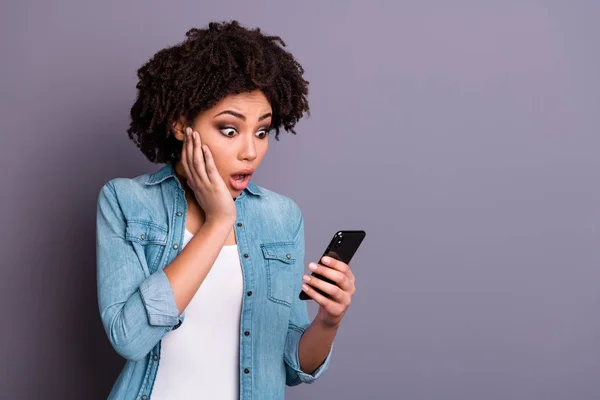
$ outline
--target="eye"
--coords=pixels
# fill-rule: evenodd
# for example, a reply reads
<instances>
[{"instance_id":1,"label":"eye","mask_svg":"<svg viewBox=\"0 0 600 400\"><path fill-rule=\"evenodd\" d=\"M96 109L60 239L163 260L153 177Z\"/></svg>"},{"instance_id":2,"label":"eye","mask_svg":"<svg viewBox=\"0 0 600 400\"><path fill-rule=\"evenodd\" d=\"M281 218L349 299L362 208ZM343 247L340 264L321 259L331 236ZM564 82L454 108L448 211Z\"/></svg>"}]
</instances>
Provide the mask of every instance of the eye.
<instances>
[{"instance_id":1,"label":"eye","mask_svg":"<svg viewBox=\"0 0 600 400\"><path fill-rule=\"evenodd\" d=\"M227 137L232 137L234 136L236 132L235 128L229 127L220 127L219 129L222 134Z\"/></svg>"},{"instance_id":2,"label":"eye","mask_svg":"<svg viewBox=\"0 0 600 400\"><path fill-rule=\"evenodd\" d=\"M258 138L263 139L269 135L270 131L269 129L265 128L264 128L255 133Z\"/></svg>"}]
</instances>

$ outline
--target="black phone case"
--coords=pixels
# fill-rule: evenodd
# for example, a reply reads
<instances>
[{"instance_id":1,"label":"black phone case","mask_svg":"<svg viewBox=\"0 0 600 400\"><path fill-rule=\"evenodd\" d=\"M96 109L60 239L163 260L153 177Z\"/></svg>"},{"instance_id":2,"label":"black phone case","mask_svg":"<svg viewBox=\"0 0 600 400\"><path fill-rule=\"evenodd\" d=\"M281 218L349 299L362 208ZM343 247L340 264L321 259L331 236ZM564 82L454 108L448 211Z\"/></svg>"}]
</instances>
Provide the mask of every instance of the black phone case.
<instances>
[{"instance_id":1,"label":"black phone case","mask_svg":"<svg viewBox=\"0 0 600 400\"><path fill-rule=\"evenodd\" d=\"M352 258L358 249L360 245L366 236L366 232L361 230L344 230L342 231L338 231L334 236L321 257L326 256L339 260L347 264L349 264ZM329 283L335 284L333 281L313 272L311 275ZM309 300L311 299L304 291L300 291L299 298L302 300ZM313 287L317 292L330 299L330 296L318 289ZM319 259L319 264L321 260Z\"/></svg>"}]
</instances>

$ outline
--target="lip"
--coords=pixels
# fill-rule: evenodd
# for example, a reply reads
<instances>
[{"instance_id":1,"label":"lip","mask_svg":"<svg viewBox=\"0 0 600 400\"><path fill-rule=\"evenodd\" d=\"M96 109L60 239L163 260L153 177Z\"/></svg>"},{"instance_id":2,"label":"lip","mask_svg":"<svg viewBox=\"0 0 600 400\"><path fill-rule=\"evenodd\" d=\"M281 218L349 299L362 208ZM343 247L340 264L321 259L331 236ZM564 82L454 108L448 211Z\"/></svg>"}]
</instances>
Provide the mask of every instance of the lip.
<instances>
[{"instance_id":1,"label":"lip","mask_svg":"<svg viewBox=\"0 0 600 400\"><path fill-rule=\"evenodd\" d=\"M246 169L237 172L231 175L229 179L231 187L235 190L237 191L241 191L247 188L250 179L254 170L250 169ZM244 179L242 181L238 181L233 177L237 175L245 175Z\"/></svg>"},{"instance_id":2,"label":"lip","mask_svg":"<svg viewBox=\"0 0 600 400\"><path fill-rule=\"evenodd\" d=\"M252 175L254 173L254 169L242 169L244 170L240 170L230 175Z\"/></svg>"}]
</instances>

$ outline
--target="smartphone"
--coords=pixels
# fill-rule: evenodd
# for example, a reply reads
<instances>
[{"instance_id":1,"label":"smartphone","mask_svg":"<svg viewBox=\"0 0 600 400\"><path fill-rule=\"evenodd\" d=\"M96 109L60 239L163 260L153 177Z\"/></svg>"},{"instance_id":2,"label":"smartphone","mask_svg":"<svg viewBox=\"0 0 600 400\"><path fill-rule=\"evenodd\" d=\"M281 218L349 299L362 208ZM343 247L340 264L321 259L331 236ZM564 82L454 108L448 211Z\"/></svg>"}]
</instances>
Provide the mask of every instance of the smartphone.
<instances>
[{"instance_id":1,"label":"smartphone","mask_svg":"<svg viewBox=\"0 0 600 400\"><path fill-rule=\"evenodd\" d=\"M343 230L338 232L334 235L319 261L319 262L324 255L341 261L347 264L349 264L352 258L358 249L360 245L366 236L366 232L362 230ZM333 281L318 274L313 272L311 275L329 283L335 284ZM311 298L303 291L301 291L299 297L302 300L310 300ZM318 289L313 287L317 292L330 299L330 296Z\"/></svg>"}]
</instances>

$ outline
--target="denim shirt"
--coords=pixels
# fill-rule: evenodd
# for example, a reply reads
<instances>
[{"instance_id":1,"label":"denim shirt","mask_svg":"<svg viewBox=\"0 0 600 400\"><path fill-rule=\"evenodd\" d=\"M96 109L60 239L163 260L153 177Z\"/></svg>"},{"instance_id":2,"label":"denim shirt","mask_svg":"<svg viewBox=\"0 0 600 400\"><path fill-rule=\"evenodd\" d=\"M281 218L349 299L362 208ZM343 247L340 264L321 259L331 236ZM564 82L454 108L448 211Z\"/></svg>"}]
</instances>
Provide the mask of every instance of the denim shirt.
<instances>
[{"instance_id":1,"label":"denim shirt","mask_svg":"<svg viewBox=\"0 0 600 400\"><path fill-rule=\"evenodd\" d=\"M154 173L142 175L135 178L116 178L105 184L99 192L97 207L97 284L99 309L103 325L112 346L127 361L108 398L150 400L161 357L161 338L185 322L185 311L179 314L171 286L163 270L181 251L184 238L187 205L184 191L170 163ZM306 302L298 299L304 268L304 222L298 206L290 199L251 183L235 200L237 215L234 226L243 273L244 290L240 324L239 370L240 400L285 399L285 386L314 382L329 365L331 351L322 365L310 375L302 371L299 364L298 351L300 338L310 323Z\"/></svg>"}]
</instances>

